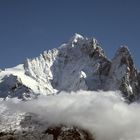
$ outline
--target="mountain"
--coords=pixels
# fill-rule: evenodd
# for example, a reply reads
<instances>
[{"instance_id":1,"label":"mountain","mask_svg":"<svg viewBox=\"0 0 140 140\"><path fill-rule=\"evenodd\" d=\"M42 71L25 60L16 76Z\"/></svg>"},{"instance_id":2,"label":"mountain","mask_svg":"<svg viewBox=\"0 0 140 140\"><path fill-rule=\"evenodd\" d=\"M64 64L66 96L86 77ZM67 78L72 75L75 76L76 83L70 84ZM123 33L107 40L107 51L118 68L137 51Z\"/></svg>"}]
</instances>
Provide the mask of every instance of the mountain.
<instances>
[{"instance_id":1,"label":"mountain","mask_svg":"<svg viewBox=\"0 0 140 140\"><path fill-rule=\"evenodd\" d=\"M104 52L97 40L93 38L87 38L82 36L76 33L69 41L63 44L59 47L51 50L45 51L38 57L30 59L26 59L24 63L12 68L8 68L0 71L0 98L7 100L16 97L24 101L36 99L40 95L56 95L63 91L68 93L75 92L80 90L91 91L96 91L100 90L107 91L114 91L119 90L122 94L125 101L130 103L135 101L139 99L140 95L140 74L135 67L131 54L126 46L121 46L117 51L114 56L112 60L107 57ZM63 134L63 137L66 137L66 135L78 135L75 140L87 139L87 140L92 138L84 138L90 135L87 131L84 131L79 128L75 127L71 129L63 124L61 127L59 126L49 128L45 131L41 129L41 133L46 132L56 132L55 130L59 131L59 134ZM11 135L10 132L1 132L0 134L0 138ZM24 124L27 117L28 118L32 118L30 114L28 117L24 113ZM82 132L83 138L79 138ZM32 121L32 126L34 123L34 121ZM61 138L62 139L68 139L68 138ZM75 138L69 138L70 140ZM35 124L36 126L36 120Z\"/></svg>"},{"instance_id":2,"label":"mountain","mask_svg":"<svg viewBox=\"0 0 140 140\"><path fill-rule=\"evenodd\" d=\"M26 59L24 63L17 66L13 68L9 68L4 70L0 72L0 97L3 98L12 97L16 97L21 98L25 100L35 98L40 94L47 95L54 94L58 94L62 91L71 92L71 91L86 90L94 91L99 90L120 90L126 100L131 101L137 100L139 97L139 83L140 85L139 73L135 68L133 60L129 51L126 46L121 46L117 51L115 55L111 61L106 56L103 50L100 46L96 39L92 38L91 39L85 38L78 34L76 34L66 43L62 44L59 48L45 51L38 57L31 59Z\"/></svg>"}]
</instances>

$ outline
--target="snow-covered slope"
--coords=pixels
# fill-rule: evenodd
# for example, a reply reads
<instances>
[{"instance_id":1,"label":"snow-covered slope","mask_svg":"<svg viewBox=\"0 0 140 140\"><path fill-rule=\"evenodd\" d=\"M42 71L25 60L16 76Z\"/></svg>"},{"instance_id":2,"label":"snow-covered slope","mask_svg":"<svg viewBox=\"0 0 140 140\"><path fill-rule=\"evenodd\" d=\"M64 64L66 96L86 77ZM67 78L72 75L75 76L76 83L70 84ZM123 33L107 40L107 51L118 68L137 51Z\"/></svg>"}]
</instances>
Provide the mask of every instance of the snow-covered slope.
<instances>
[{"instance_id":1,"label":"snow-covered slope","mask_svg":"<svg viewBox=\"0 0 140 140\"><path fill-rule=\"evenodd\" d=\"M124 46L120 47L116 53L114 58L110 61L105 55L103 50L100 46L96 39L92 38L85 38L79 34L75 34L67 43L62 44L59 48L50 50L49 51L45 51L38 57L31 59L27 59L24 64L19 65L13 68L6 69L0 72L0 96L5 98L7 97L13 97L17 96L20 98L27 99L27 97L35 97L39 94L47 95L52 94L56 94L62 91L66 91L68 92L80 90L80 89L85 90L121 90L126 99L133 100L139 97L139 86L138 73L134 66L129 50Z\"/></svg>"}]
</instances>

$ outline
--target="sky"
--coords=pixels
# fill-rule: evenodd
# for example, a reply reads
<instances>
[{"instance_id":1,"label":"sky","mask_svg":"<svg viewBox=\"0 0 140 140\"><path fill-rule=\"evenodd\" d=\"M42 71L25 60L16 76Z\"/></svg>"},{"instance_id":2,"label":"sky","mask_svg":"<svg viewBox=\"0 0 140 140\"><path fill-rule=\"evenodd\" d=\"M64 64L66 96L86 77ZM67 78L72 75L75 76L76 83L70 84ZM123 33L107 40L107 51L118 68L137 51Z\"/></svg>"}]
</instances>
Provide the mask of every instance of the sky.
<instances>
[{"instance_id":1,"label":"sky","mask_svg":"<svg viewBox=\"0 0 140 140\"><path fill-rule=\"evenodd\" d=\"M127 45L131 52L135 62L137 68L140 68L139 56L140 48L140 0L0 0L0 68L5 68L15 66L20 63L24 62L26 58L32 58L37 56L45 50L46 50L58 47L63 43L69 40L70 37L74 35L74 33L78 33L86 37L95 37L101 45L108 57L112 58L115 52L120 45Z\"/></svg>"}]
</instances>

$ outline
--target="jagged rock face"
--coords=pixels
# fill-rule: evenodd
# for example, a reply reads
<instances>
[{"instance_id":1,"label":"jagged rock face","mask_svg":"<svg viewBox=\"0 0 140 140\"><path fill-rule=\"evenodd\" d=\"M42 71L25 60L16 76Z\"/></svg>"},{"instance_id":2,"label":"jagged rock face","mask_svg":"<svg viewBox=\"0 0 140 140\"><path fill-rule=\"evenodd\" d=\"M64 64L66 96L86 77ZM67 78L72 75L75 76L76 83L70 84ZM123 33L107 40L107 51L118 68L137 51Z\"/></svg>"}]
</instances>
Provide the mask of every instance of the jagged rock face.
<instances>
[{"instance_id":1,"label":"jagged rock face","mask_svg":"<svg viewBox=\"0 0 140 140\"><path fill-rule=\"evenodd\" d=\"M139 98L140 77L134 65L133 60L129 51L125 46L119 48L114 57L111 61L106 57L104 52L97 41L98 40L85 38L80 35L76 34L66 43L61 45L59 48L46 51L38 57L31 59L27 59L23 65L22 72L22 77L18 73L17 77L21 78L23 87L28 87L25 89L30 89L30 93L34 93L46 95L60 93L58 92L64 91L68 92L81 90L118 90L122 91L124 98L130 101L133 101ZM4 72L5 76L2 76L2 79L5 79L6 75L7 72L3 71L0 73L0 77ZM5 97L7 96L10 91L6 90L4 93ZM29 78L30 84L26 83L29 81L23 79ZM14 85L16 85L16 81L13 80ZM6 82L4 85L10 86ZM15 77L17 72L14 72ZM1 91L1 98L3 95ZM1 81L1 86L3 83Z\"/></svg>"},{"instance_id":2,"label":"jagged rock face","mask_svg":"<svg viewBox=\"0 0 140 140\"><path fill-rule=\"evenodd\" d=\"M134 65L133 60L129 51L125 46L120 47L111 61L105 56L104 52L95 39L90 39L84 38L79 35L75 35L68 43L64 44L60 47L51 51L45 52L38 58L30 60L29 58L24 65L25 66L26 74L42 82L49 83L46 85L50 85L50 91L56 92L65 91L69 92L76 91L80 89L87 90L121 90L125 99L132 101L135 100L139 97L139 91L138 73Z\"/></svg>"},{"instance_id":3,"label":"jagged rock face","mask_svg":"<svg viewBox=\"0 0 140 140\"><path fill-rule=\"evenodd\" d=\"M57 49L51 50L53 51L44 52L40 57L33 59L29 59L26 61L24 66L26 71L26 74L43 83L48 83L50 91L54 91L55 88L55 92L65 91L69 92L74 91L76 91L80 89L87 90L95 90L102 89L104 83L105 77L107 77L109 69L110 69L110 62L106 57L102 49L99 45L97 41L94 39L90 39L84 38L78 35L76 35L66 44L64 44Z\"/></svg>"},{"instance_id":4,"label":"jagged rock face","mask_svg":"<svg viewBox=\"0 0 140 140\"><path fill-rule=\"evenodd\" d=\"M123 46L120 48L119 48L115 55L115 56L112 60L111 69L110 67L109 75L107 81L108 89L113 90L117 90L115 89L122 91L124 98L131 102L132 101L137 100L139 97L139 91L140 93L139 86L138 77L138 73L134 65L133 60L129 51L127 47Z\"/></svg>"}]
</instances>

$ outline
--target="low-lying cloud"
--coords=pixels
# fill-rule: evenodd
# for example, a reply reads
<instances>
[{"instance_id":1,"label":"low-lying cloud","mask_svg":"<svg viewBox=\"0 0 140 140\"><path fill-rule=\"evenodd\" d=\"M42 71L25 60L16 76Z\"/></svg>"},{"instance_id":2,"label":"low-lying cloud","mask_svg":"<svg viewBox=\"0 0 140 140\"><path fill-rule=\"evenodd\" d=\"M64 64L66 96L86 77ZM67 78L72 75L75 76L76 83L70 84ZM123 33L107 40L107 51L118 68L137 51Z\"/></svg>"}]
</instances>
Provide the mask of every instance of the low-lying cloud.
<instances>
[{"instance_id":1,"label":"low-lying cloud","mask_svg":"<svg viewBox=\"0 0 140 140\"><path fill-rule=\"evenodd\" d=\"M10 100L5 102L4 105L14 112L18 110L25 112L29 112L34 113L38 115L42 118L50 123L54 124L58 124L75 125L83 128L88 130L95 136L96 140L140 140L140 104L138 103L128 104L124 102L119 92L115 92L111 91L107 92L100 91L96 92L90 91L80 91L74 94L74 92L70 94L63 92L58 95L52 96L41 96L37 99L31 101L23 102L17 102L17 100Z\"/></svg>"}]
</instances>

